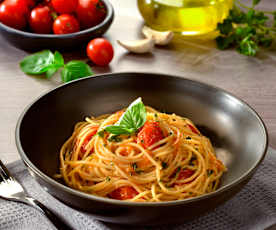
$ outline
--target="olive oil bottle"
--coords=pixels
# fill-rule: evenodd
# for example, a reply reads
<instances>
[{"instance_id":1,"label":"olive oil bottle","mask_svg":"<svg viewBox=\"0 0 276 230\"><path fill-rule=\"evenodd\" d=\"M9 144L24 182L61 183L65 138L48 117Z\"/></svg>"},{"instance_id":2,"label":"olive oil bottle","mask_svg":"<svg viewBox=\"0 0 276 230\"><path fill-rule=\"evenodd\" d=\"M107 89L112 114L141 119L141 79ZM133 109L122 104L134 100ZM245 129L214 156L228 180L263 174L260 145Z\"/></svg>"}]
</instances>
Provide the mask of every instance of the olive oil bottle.
<instances>
[{"instance_id":1,"label":"olive oil bottle","mask_svg":"<svg viewBox=\"0 0 276 230\"><path fill-rule=\"evenodd\" d=\"M168 30L180 33L183 35L199 35L206 34L215 30L218 22L222 22L227 16L232 6L232 0L138 0L138 7L140 12L147 24L154 29L163 31Z\"/></svg>"}]
</instances>

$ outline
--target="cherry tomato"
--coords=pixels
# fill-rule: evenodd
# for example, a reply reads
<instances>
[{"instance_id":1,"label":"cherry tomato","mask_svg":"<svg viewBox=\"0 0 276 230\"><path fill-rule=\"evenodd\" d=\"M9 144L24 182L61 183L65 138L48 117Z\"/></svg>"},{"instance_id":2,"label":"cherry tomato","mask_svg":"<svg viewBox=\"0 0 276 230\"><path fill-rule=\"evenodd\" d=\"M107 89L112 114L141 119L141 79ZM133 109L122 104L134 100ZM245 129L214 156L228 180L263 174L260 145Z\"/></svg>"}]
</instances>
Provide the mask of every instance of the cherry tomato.
<instances>
[{"instance_id":1,"label":"cherry tomato","mask_svg":"<svg viewBox=\"0 0 276 230\"><path fill-rule=\"evenodd\" d=\"M55 34L67 34L71 33L78 32L80 28L79 29L79 24L75 17L71 15L67 14L63 14L59 16L55 19L55 20L53 24L53 30Z\"/></svg>"},{"instance_id":2,"label":"cherry tomato","mask_svg":"<svg viewBox=\"0 0 276 230\"><path fill-rule=\"evenodd\" d=\"M36 3L35 4L35 0L26 0L27 6L30 10L31 9L34 8Z\"/></svg>"},{"instance_id":3,"label":"cherry tomato","mask_svg":"<svg viewBox=\"0 0 276 230\"><path fill-rule=\"evenodd\" d=\"M78 0L52 0L52 5L55 11L60 14L67 14L71 13L75 11L78 5Z\"/></svg>"},{"instance_id":4,"label":"cherry tomato","mask_svg":"<svg viewBox=\"0 0 276 230\"><path fill-rule=\"evenodd\" d=\"M89 142L96 133L97 133L98 127L93 127L92 132L87 135L85 140L84 140L80 150L83 154L84 153L86 152L86 147Z\"/></svg>"},{"instance_id":5,"label":"cherry tomato","mask_svg":"<svg viewBox=\"0 0 276 230\"><path fill-rule=\"evenodd\" d=\"M48 6L51 10L52 11L54 11L53 7L52 2L51 0L43 0L42 5Z\"/></svg>"},{"instance_id":6,"label":"cherry tomato","mask_svg":"<svg viewBox=\"0 0 276 230\"><path fill-rule=\"evenodd\" d=\"M200 133L196 130L196 128L189 124L188 125L188 126L191 130L193 133L198 134Z\"/></svg>"},{"instance_id":7,"label":"cherry tomato","mask_svg":"<svg viewBox=\"0 0 276 230\"><path fill-rule=\"evenodd\" d=\"M182 169L179 173L178 178L176 179L181 180L183 180L188 178L192 176L194 172L195 171L188 169Z\"/></svg>"},{"instance_id":8,"label":"cherry tomato","mask_svg":"<svg viewBox=\"0 0 276 230\"><path fill-rule=\"evenodd\" d=\"M37 6L32 10L30 15L29 22L30 27L33 32L43 34L47 34L51 33L53 25L53 20L51 15L51 11L49 7L47 6Z\"/></svg>"},{"instance_id":9,"label":"cherry tomato","mask_svg":"<svg viewBox=\"0 0 276 230\"><path fill-rule=\"evenodd\" d=\"M189 169L182 169L179 173L177 177L177 180L182 180L186 179L190 177L194 174L194 171ZM175 172L169 177L171 178L175 177L175 176L177 172L177 170L175 170ZM182 185L187 183L183 183L177 182L173 184L176 185ZM189 181L188 183L190 183Z\"/></svg>"},{"instance_id":10,"label":"cherry tomato","mask_svg":"<svg viewBox=\"0 0 276 230\"><path fill-rule=\"evenodd\" d=\"M26 18L29 11L27 3L25 0L6 0L0 4L0 21L6 25L17 29L23 29L25 28L27 24L27 20Z\"/></svg>"},{"instance_id":11,"label":"cherry tomato","mask_svg":"<svg viewBox=\"0 0 276 230\"><path fill-rule=\"evenodd\" d=\"M137 139L137 143L141 144L144 148L148 148L149 147L155 143L163 139L164 137L163 133L160 127L158 122L148 122L150 121L146 122L139 132L138 135Z\"/></svg>"},{"instance_id":12,"label":"cherry tomato","mask_svg":"<svg viewBox=\"0 0 276 230\"><path fill-rule=\"evenodd\" d=\"M87 50L87 56L96 64L100 66L105 66L109 64L113 58L114 53L113 48L109 41L105 40L107 39L99 38L97 38L92 40L88 43Z\"/></svg>"},{"instance_id":13,"label":"cherry tomato","mask_svg":"<svg viewBox=\"0 0 276 230\"><path fill-rule=\"evenodd\" d=\"M110 193L108 195L109 197L114 199L121 200L131 199L137 195L138 193L133 187L129 186L123 186L121 187L120 187L114 190Z\"/></svg>"},{"instance_id":14,"label":"cherry tomato","mask_svg":"<svg viewBox=\"0 0 276 230\"><path fill-rule=\"evenodd\" d=\"M98 24L103 21L106 15L106 10L105 6L102 2L101 0L79 0L79 3L76 11L78 19L82 28L86 29L87 28L92 27Z\"/></svg>"}]
</instances>

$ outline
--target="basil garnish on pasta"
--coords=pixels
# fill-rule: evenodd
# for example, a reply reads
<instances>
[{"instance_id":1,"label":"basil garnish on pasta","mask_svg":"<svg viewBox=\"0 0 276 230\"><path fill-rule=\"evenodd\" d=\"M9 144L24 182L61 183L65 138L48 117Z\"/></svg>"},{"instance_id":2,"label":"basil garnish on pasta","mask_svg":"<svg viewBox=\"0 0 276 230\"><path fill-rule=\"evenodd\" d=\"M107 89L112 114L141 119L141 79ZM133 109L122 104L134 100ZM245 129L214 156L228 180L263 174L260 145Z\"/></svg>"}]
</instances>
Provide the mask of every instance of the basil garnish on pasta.
<instances>
[{"instance_id":1,"label":"basil garnish on pasta","mask_svg":"<svg viewBox=\"0 0 276 230\"><path fill-rule=\"evenodd\" d=\"M126 110L125 112L116 124L114 125L107 126L104 130L112 134L118 135L123 134L131 134L137 131L137 130L143 126L146 121L146 109L140 97L130 104L130 105Z\"/></svg>"}]
</instances>

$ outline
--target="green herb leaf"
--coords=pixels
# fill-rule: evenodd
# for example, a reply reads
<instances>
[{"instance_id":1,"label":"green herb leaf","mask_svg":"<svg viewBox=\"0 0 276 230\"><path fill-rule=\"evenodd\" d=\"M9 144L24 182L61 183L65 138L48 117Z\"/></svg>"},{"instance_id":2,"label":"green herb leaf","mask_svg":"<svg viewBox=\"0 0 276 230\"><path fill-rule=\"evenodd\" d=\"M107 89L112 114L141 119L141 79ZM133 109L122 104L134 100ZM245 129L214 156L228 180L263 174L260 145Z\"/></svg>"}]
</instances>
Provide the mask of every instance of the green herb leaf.
<instances>
[{"instance_id":1,"label":"green herb leaf","mask_svg":"<svg viewBox=\"0 0 276 230\"><path fill-rule=\"evenodd\" d=\"M235 48L240 53L244 55L251 56L255 56L261 47L267 48L272 46L273 42L276 38L276 11L263 11L256 9L256 5L260 4L260 0L252 0L252 6L247 6L237 0L238 1L234 1L234 5L228 16L222 23L218 23L217 27L221 35L216 38L217 47L222 50L230 48ZM271 14L273 16L272 23L269 22Z\"/></svg>"},{"instance_id":2,"label":"green herb leaf","mask_svg":"<svg viewBox=\"0 0 276 230\"><path fill-rule=\"evenodd\" d=\"M166 169L168 166L168 164L166 162L162 161L162 169Z\"/></svg>"},{"instance_id":3,"label":"green herb leaf","mask_svg":"<svg viewBox=\"0 0 276 230\"><path fill-rule=\"evenodd\" d=\"M126 128L131 129L135 131L141 127L143 126L146 121L146 110L144 105L140 97L133 102L131 104L127 109L126 111L120 119L119 121L119 125Z\"/></svg>"},{"instance_id":4,"label":"green herb leaf","mask_svg":"<svg viewBox=\"0 0 276 230\"><path fill-rule=\"evenodd\" d=\"M105 131L106 131L113 134L117 135L124 134L129 134L134 132L135 131L134 129L130 129L117 125L109 125L111 126L107 126L105 129Z\"/></svg>"},{"instance_id":5,"label":"green herb leaf","mask_svg":"<svg viewBox=\"0 0 276 230\"><path fill-rule=\"evenodd\" d=\"M45 51L38 52L32 55L25 57L20 63L20 67L23 72L29 74L33 74L33 75L45 73L47 70L52 68L55 60L55 57L53 53L49 50L43 50Z\"/></svg>"},{"instance_id":6,"label":"green herb leaf","mask_svg":"<svg viewBox=\"0 0 276 230\"><path fill-rule=\"evenodd\" d=\"M54 67L49 68L46 72L46 77L49 79L50 78L57 72L58 68Z\"/></svg>"},{"instance_id":7,"label":"green herb leaf","mask_svg":"<svg viewBox=\"0 0 276 230\"><path fill-rule=\"evenodd\" d=\"M220 36L216 38L217 46L220 50L224 50L232 46L235 40L234 36L232 35L228 37L226 37Z\"/></svg>"},{"instance_id":8,"label":"green herb leaf","mask_svg":"<svg viewBox=\"0 0 276 230\"><path fill-rule=\"evenodd\" d=\"M210 169L207 170L207 175L210 176L212 175L214 171Z\"/></svg>"},{"instance_id":9,"label":"green herb leaf","mask_svg":"<svg viewBox=\"0 0 276 230\"><path fill-rule=\"evenodd\" d=\"M108 139L108 141L113 142L120 142L123 140L118 136L120 135L111 135Z\"/></svg>"},{"instance_id":10,"label":"green herb leaf","mask_svg":"<svg viewBox=\"0 0 276 230\"><path fill-rule=\"evenodd\" d=\"M54 56L54 62L55 66L60 67L64 66L64 60L62 54L57 51L55 51Z\"/></svg>"},{"instance_id":11,"label":"green herb leaf","mask_svg":"<svg viewBox=\"0 0 276 230\"><path fill-rule=\"evenodd\" d=\"M189 165L194 166L194 161L198 159L197 158L195 155L193 155L190 160L189 163Z\"/></svg>"},{"instance_id":12,"label":"green herb leaf","mask_svg":"<svg viewBox=\"0 0 276 230\"><path fill-rule=\"evenodd\" d=\"M69 61L64 67L64 68L61 73L62 80L63 82L67 82L84 77L86 77L92 75L93 73L89 65L81 61Z\"/></svg>"},{"instance_id":13,"label":"green herb leaf","mask_svg":"<svg viewBox=\"0 0 276 230\"><path fill-rule=\"evenodd\" d=\"M133 163L132 166L132 167L135 172L135 173L139 174L144 172L144 170L142 170L138 169L138 167L137 163Z\"/></svg>"},{"instance_id":14,"label":"green herb leaf","mask_svg":"<svg viewBox=\"0 0 276 230\"><path fill-rule=\"evenodd\" d=\"M260 39L259 44L260 45L266 48L270 47L272 45L273 39L270 37L261 37L263 38L258 38Z\"/></svg>"},{"instance_id":15,"label":"green herb leaf","mask_svg":"<svg viewBox=\"0 0 276 230\"><path fill-rule=\"evenodd\" d=\"M228 18L229 19L234 23L238 24L239 23L245 23L246 21L246 14L239 9L238 9L235 5L232 10L230 10Z\"/></svg>"},{"instance_id":16,"label":"green herb leaf","mask_svg":"<svg viewBox=\"0 0 276 230\"><path fill-rule=\"evenodd\" d=\"M253 6L255 6L255 5L259 4L260 0L253 0Z\"/></svg>"},{"instance_id":17,"label":"green herb leaf","mask_svg":"<svg viewBox=\"0 0 276 230\"><path fill-rule=\"evenodd\" d=\"M54 61L46 72L46 77L49 78L53 76L57 71L59 68L64 66L64 60L62 55L57 51L56 51L54 55Z\"/></svg>"},{"instance_id":18,"label":"green herb leaf","mask_svg":"<svg viewBox=\"0 0 276 230\"><path fill-rule=\"evenodd\" d=\"M230 19L226 19L222 22L224 23L218 23L217 27L221 34L227 35L233 30L232 21Z\"/></svg>"},{"instance_id":19,"label":"green herb leaf","mask_svg":"<svg viewBox=\"0 0 276 230\"><path fill-rule=\"evenodd\" d=\"M137 164L138 163L133 163L132 166L133 170L136 171L138 167Z\"/></svg>"},{"instance_id":20,"label":"green herb leaf","mask_svg":"<svg viewBox=\"0 0 276 230\"><path fill-rule=\"evenodd\" d=\"M118 135L121 134L130 134L136 132L139 128L143 126L146 121L146 109L140 97L130 104L130 105L122 116L116 124L105 127L105 130L110 133Z\"/></svg>"},{"instance_id":21,"label":"green herb leaf","mask_svg":"<svg viewBox=\"0 0 276 230\"><path fill-rule=\"evenodd\" d=\"M102 130L97 133L102 139L104 136L104 132L106 131Z\"/></svg>"},{"instance_id":22,"label":"green herb leaf","mask_svg":"<svg viewBox=\"0 0 276 230\"><path fill-rule=\"evenodd\" d=\"M256 43L252 40L251 41L251 37L249 34L249 36L242 40L242 41L237 49L240 53L245 55L248 56L255 56L258 49L258 47Z\"/></svg>"}]
</instances>

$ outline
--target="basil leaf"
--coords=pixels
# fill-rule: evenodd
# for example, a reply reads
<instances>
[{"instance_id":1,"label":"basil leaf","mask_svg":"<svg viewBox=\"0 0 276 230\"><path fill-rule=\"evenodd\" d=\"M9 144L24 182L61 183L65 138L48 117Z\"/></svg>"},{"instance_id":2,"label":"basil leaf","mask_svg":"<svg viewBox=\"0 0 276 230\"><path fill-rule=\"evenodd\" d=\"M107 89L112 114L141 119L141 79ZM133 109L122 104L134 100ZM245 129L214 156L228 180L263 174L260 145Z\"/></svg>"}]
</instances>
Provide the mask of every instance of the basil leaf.
<instances>
[{"instance_id":1,"label":"basil leaf","mask_svg":"<svg viewBox=\"0 0 276 230\"><path fill-rule=\"evenodd\" d=\"M109 132L110 133L118 135L121 134L130 134L136 131L141 127L143 126L146 121L146 109L140 97L130 104L130 105L122 116L119 120L115 125L113 125L105 127L105 131Z\"/></svg>"},{"instance_id":2,"label":"basil leaf","mask_svg":"<svg viewBox=\"0 0 276 230\"><path fill-rule=\"evenodd\" d=\"M117 135L124 134L130 134L135 131L134 129L130 129L117 125L112 125L105 127L105 131L106 131L113 134Z\"/></svg>"},{"instance_id":3,"label":"basil leaf","mask_svg":"<svg viewBox=\"0 0 276 230\"><path fill-rule=\"evenodd\" d=\"M53 76L57 71L60 67L64 66L64 60L62 55L57 51L55 51L54 58L54 63L50 66L49 67L49 68L46 72L46 77L49 78Z\"/></svg>"},{"instance_id":4,"label":"basil leaf","mask_svg":"<svg viewBox=\"0 0 276 230\"><path fill-rule=\"evenodd\" d=\"M60 67L64 66L64 60L62 54L57 51L55 51L54 58L54 64L56 67Z\"/></svg>"},{"instance_id":5,"label":"basil leaf","mask_svg":"<svg viewBox=\"0 0 276 230\"><path fill-rule=\"evenodd\" d=\"M23 72L29 74L41 74L47 71L51 66L54 62L55 58L54 54L49 50L43 50L45 51L38 52L23 59L20 63L20 67Z\"/></svg>"},{"instance_id":6,"label":"basil leaf","mask_svg":"<svg viewBox=\"0 0 276 230\"><path fill-rule=\"evenodd\" d=\"M49 68L46 72L46 77L49 78L53 76L57 71L59 68L55 67L53 67Z\"/></svg>"},{"instance_id":7,"label":"basil leaf","mask_svg":"<svg viewBox=\"0 0 276 230\"><path fill-rule=\"evenodd\" d=\"M61 77L63 82L67 82L80 78L89 76L93 74L92 70L91 70L90 66L85 63L81 61L69 61L64 67L64 68L61 73Z\"/></svg>"},{"instance_id":8,"label":"basil leaf","mask_svg":"<svg viewBox=\"0 0 276 230\"><path fill-rule=\"evenodd\" d=\"M123 127L131 129L135 129L135 131L141 127L143 126L146 121L146 109L140 97L133 102L131 104L127 109L126 111L120 119L119 121L119 125Z\"/></svg>"}]
</instances>

